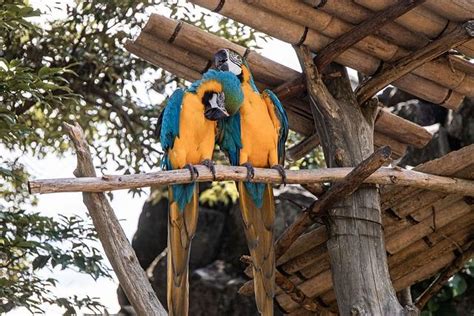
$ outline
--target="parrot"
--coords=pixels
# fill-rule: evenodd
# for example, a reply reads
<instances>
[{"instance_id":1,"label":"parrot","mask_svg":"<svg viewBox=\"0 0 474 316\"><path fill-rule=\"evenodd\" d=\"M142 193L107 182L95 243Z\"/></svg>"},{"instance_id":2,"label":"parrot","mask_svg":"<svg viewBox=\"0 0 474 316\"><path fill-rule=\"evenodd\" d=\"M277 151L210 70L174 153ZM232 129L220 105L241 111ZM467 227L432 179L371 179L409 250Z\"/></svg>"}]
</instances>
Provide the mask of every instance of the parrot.
<instances>
[{"instance_id":1,"label":"parrot","mask_svg":"<svg viewBox=\"0 0 474 316\"><path fill-rule=\"evenodd\" d=\"M254 175L254 167L270 167L278 170L282 178L282 182L286 185L286 174L283 167L285 154L285 143L288 136L288 117L282 105L275 94L266 88L261 95L255 84L246 60L235 51L224 48L214 54L214 66L221 71L229 71L233 73L239 78L244 97L243 103L239 108L239 112L231 116L218 120L218 146L229 156L230 164L236 166L241 165L247 168L247 181L238 183L239 201L248 246L252 261L256 304L260 314L267 316L273 315L273 305L275 274L275 260L273 228L275 216L275 205L272 184L256 183L250 182Z\"/></svg>"},{"instance_id":2,"label":"parrot","mask_svg":"<svg viewBox=\"0 0 474 316\"><path fill-rule=\"evenodd\" d=\"M191 242L196 231L198 216L198 186L194 182L198 174L195 164L201 164L207 166L215 177L215 168L212 160L215 144L217 121L236 113L243 101L243 96L239 80L233 73L214 70L209 70L186 90L178 89L171 95L158 120L157 129L160 142L164 153L162 161L162 169L169 170L185 168L190 170L192 183L171 185L169 191L168 242L167 271L167 302L170 315L188 315L189 303L189 293L188 270Z\"/></svg>"}]
</instances>

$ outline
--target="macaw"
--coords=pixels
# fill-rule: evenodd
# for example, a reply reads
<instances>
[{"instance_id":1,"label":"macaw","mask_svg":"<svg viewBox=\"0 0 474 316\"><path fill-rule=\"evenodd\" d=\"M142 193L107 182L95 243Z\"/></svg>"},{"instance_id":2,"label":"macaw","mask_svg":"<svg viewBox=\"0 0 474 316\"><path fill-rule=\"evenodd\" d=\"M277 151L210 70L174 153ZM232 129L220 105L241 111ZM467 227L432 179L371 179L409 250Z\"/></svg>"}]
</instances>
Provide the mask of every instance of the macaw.
<instances>
[{"instance_id":1,"label":"macaw","mask_svg":"<svg viewBox=\"0 0 474 316\"><path fill-rule=\"evenodd\" d=\"M170 170L188 168L191 173L191 179L194 180L198 174L194 164L202 164L208 167L215 177L215 171L212 159L215 143L217 120L227 117L237 112L243 100L243 96L238 78L230 72L225 72L210 70L203 75L201 80L195 82L186 90L178 89L172 94L160 116L158 123L159 137L164 154L162 161L163 169ZM191 242L195 234L198 217L198 186L194 183L172 185L169 189L168 250L167 273L167 301L170 315L177 315L182 316L188 314L189 302L188 266Z\"/></svg>"},{"instance_id":2,"label":"macaw","mask_svg":"<svg viewBox=\"0 0 474 316\"><path fill-rule=\"evenodd\" d=\"M221 49L214 56L214 62L217 69L234 73L239 78L244 96L244 100L238 113L219 121L219 131L218 142L221 149L228 155L231 165L241 165L247 167L247 181L238 183L240 209L244 224L245 233L253 265L254 286L257 308L263 316L273 315L273 307L275 268L274 240L273 231L275 215L275 206L273 192L271 184L255 183L249 182L254 174L253 167L269 167L277 169L282 177L282 182L286 183L286 175L283 167L285 152L285 144L288 134L288 120L286 112L275 94L267 89L260 94L255 84L248 65L245 59L237 53L228 49Z\"/></svg>"}]
</instances>

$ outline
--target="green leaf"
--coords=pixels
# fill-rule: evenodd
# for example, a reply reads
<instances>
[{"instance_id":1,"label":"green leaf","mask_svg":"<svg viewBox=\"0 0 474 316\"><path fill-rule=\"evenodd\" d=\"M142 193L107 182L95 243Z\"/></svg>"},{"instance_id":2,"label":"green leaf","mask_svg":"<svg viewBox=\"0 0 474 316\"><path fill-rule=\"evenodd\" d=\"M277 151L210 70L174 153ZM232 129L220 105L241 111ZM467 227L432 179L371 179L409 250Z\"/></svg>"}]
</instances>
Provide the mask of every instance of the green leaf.
<instances>
[{"instance_id":1,"label":"green leaf","mask_svg":"<svg viewBox=\"0 0 474 316\"><path fill-rule=\"evenodd\" d=\"M32 265L34 270L43 268L47 263L49 260L51 256L47 255L38 255L33 261Z\"/></svg>"}]
</instances>

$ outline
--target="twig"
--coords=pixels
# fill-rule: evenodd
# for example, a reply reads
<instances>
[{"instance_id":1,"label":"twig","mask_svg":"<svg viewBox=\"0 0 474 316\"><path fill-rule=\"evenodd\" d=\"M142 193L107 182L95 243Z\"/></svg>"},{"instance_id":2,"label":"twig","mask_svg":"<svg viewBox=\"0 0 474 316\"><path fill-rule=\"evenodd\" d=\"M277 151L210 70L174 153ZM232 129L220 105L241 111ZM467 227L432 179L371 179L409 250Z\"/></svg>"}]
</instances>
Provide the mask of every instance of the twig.
<instances>
[{"instance_id":1,"label":"twig","mask_svg":"<svg viewBox=\"0 0 474 316\"><path fill-rule=\"evenodd\" d=\"M117 218L104 193L83 193L83 200L88 209L100 241L123 289L135 310L140 315L156 315L163 316L168 314L159 301L138 261L137 257L126 236ZM63 123L64 128L68 133L76 149L77 155L77 167L73 174L78 177L95 177L96 175L88 145L87 145L82 129L77 123L74 125Z\"/></svg>"}]
</instances>

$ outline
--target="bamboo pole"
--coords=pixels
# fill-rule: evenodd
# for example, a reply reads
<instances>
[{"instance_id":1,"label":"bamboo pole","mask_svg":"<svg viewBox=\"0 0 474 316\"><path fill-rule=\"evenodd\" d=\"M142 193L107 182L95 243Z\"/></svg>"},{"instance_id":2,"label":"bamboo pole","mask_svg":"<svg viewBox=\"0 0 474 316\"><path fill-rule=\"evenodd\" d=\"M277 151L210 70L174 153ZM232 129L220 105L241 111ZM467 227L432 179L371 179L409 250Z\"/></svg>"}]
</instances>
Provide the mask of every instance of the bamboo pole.
<instances>
[{"instance_id":1,"label":"bamboo pole","mask_svg":"<svg viewBox=\"0 0 474 316\"><path fill-rule=\"evenodd\" d=\"M126 236L114 212L107 199L103 193L83 193L83 200L89 212L100 241L118 279L120 284L135 310L140 315L156 315L163 316L167 314L154 292L144 271L139 264L137 257ZM94 177L96 174L89 148L86 142L82 128L78 124L72 125L65 123L63 125L75 147L77 155L77 167L74 173L80 181L84 177Z\"/></svg>"},{"instance_id":2,"label":"bamboo pole","mask_svg":"<svg viewBox=\"0 0 474 316\"><path fill-rule=\"evenodd\" d=\"M258 9L245 3L241 0L234 1L226 1L219 12L224 15L255 28L261 31L293 44L298 44L302 41L314 51L319 51L333 40L311 29L305 32L305 28L277 15L266 12ZM429 80L417 76L413 74L408 74L402 79L393 84L404 90L436 104L441 104L450 108L457 108L462 98L449 98L451 90ZM378 68L380 63L378 59L371 56L355 48L346 51L335 60L340 63L369 75L374 73ZM193 0L192 2L214 11L220 2L217 0ZM412 88L415 82L418 89ZM265 21L273 21L269 24Z\"/></svg>"},{"instance_id":3,"label":"bamboo pole","mask_svg":"<svg viewBox=\"0 0 474 316\"><path fill-rule=\"evenodd\" d=\"M432 136L430 132L416 124L393 114L384 109L383 104L382 104L376 118L374 129L378 132L380 132L405 144L410 144L418 148L422 148L431 140ZM412 136L417 135L416 138Z\"/></svg>"},{"instance_id":4,"label":"bamboo pole","mask_svg":"<svg viewBox=\"0 0 474 316\"><path fill-rule=\"evenodd\" d=\"M359 103L363 103L373 97L378 92L395 80L410 72L431 60L439 56L450 49L473 38L474 36L474 19L461 25L459 25L451 31L435 41L405 57L397 61L382 71L372 77L358 87L356 91Z\"/></svg>"},{"instance_id":5,"label":"bamboo pole","mask_svg":"<svg viewBox=\"0 0 474 316\"><path fill-rule=\"evenodd\" d=\"M422 6L414 9L395 21L399 24L410 30L415 30L420 33L425 35L431 39L437 38L445 29L449 22L449 20L444 17L434 13ZM373 11L379 11L384 9L389 6L394 4L397 0L353 0L354 2L367 8ZM474 41L471 41L461 46L459 50L468 56L474 57ZM455 8L450 1L446 1L443 10L445 12ZM472 8L472 2L470 5L464 8Z\"/></svg>"},{"instance_id":6,"label":"bamboo pole","mask_svg":"<svg viewBox=\"0 0 474 316\"><path fill-rule=\"evenodd\" d=\"M320 47L317 51L323 54L326 48L334 43L333 40L337 38L344 39L344 36L355 38L356 36L345 35L348 33L355 32L363 35L363 31L353 30L351 25L337 18L318 10L313 10L302 2L298 1L258 0L245 0L254 4L250 6L244 2L234 1L231 9L230 14L237 14L238 10L249 10L256 7L266 10L270 14L267 18L271 16L275 16L287 19L300 26L310 27L304 43L314 49L314 45L322 44L324 48ZM439 63L431 63L418 69L414 70L414 73L429 80L432 80L444 86L454 90L462 94L474 95L474 87L470 85L468 81L465 82L465 76L463 72L459 72L453 73L447 64L443 64ZM364 53L387 62L392 62L400 58L408 55L410 52L375 36L369 36L355 44L354 47ZM278 36L273 29L277 27L273 23L271 26L273 31L272 36ZM246 20L242 22L247 24L249 19L239 15L238 17ZM372 67L379 67L378 59ZM365 23L371 23L374 18L372 17ZM319 36L312 36L313 32L309 31L315 31ZM400 2L395 2L393 6L400 5ZM373 72L364 72L369 75L375 72L375 68ZM225 13L225 5L220 12ZM253 27L260 28L260 24ZM209 3L211 1L207 0L205 2Z\"/></svg>"}]
</instances>

